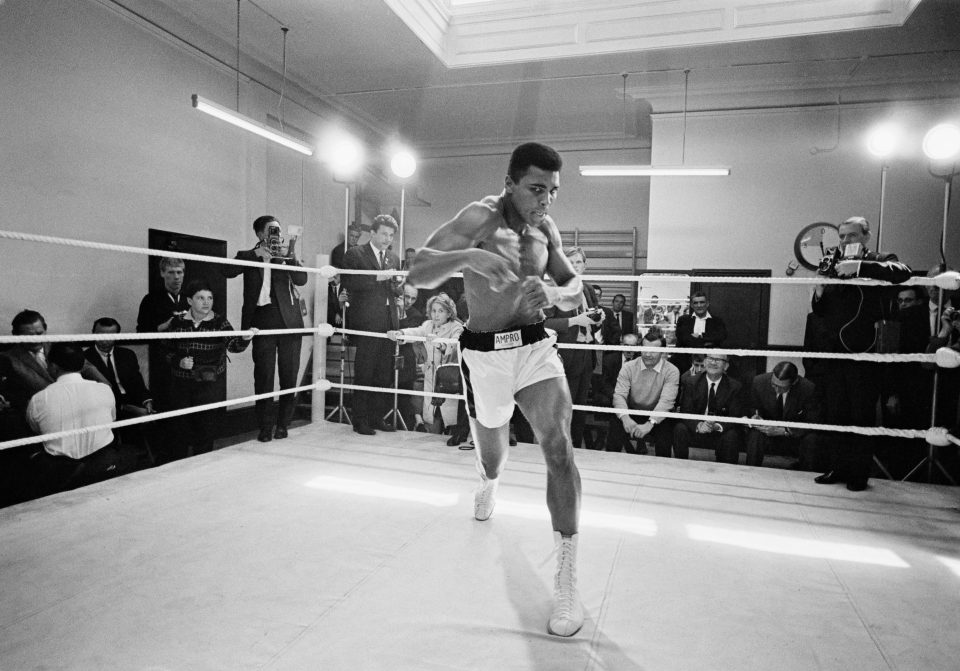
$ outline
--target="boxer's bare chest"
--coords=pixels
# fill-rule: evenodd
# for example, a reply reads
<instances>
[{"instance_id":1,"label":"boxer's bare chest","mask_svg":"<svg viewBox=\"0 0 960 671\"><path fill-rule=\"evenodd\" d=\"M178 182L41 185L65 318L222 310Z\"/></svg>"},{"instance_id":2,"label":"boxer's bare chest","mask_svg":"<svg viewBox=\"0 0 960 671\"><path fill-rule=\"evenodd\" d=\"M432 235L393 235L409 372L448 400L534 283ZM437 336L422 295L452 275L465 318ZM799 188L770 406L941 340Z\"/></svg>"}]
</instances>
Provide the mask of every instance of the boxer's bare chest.
<instances>
[{"instance_id":1,"label":"boxer's bare chest","mask_svg":"<svg viewBox=\"0 0 960 671\"><path fill-rule=\"evenodd\" d=\"M549 242L547 236L539 229L529 225L523 225L518 231L506 225L499 227L494 231L482 242L478 246L510 261L515 265L514 269L519 277L543 275L547 264Z\"/></svg>"}]
</instances>

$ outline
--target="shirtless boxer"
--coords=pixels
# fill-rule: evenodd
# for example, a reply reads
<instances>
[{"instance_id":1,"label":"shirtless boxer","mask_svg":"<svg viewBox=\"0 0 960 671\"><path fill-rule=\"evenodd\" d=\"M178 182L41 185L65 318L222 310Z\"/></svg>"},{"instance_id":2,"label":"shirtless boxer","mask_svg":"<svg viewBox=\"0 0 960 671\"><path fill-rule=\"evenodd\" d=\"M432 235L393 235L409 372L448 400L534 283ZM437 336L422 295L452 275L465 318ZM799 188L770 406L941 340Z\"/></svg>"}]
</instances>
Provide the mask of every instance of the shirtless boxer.
<instances>
[{"instance_id":1,"label":"shirtless boxer","mask_svg":"<svg viewBox=\"0 0 960 671\"><path fill-rule=\"evenodd\" d=\"M553 332L545 331L543 309L551 305L568 311L582 305L582 284L562 251L559 231L547 211L557 196L562 160L555 150L537 142L519 145L511 155L503 193L470 204L433 233L416 255L407 281L419 287L434 288L458 270L463 272L469 320L461 336L461 362L471 426L475 438L481 483L475 494L475 519L487 520L493 512L499 479L508 454L509 422L516 402L530 423L541 445L547 469L547 501L558 551L558 566L554 584L554 603L547 630L553 635L572 636L582 627L584 615L576 589L576 557L581 485L570 436L571 400ZM554 282L544 282L544 273Z\"/></svg>"}]
</instances>

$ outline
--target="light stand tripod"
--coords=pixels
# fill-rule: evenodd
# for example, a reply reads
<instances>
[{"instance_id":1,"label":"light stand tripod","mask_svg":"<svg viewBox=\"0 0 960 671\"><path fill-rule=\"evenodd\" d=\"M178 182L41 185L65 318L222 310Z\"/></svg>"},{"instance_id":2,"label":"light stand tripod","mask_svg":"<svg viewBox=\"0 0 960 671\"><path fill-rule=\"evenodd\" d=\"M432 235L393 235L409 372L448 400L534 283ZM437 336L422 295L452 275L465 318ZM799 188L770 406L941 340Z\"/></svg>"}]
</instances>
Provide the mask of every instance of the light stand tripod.
<instances>
[{"instance_id":1,"label":"light stand tripod","mask_svg":"<svg viewBox=\"0 0 960 671\"><path fill-rule=\"evenodd\" d=\"M352 425L352 422L344 404L344 388L347 342L347 338L346 334L341 334L340 361L340 381L338 406L331 411L325 418L329 422L334 415L338 416L337 422L342 424L345 416L346 423ZM343 307L343 328L346 329L347 325L347 314L349 306L349 302L344 302Z\"/></svg>"},{"instance_id":2,"label":"light stand tripod","mask_svg":"<svg viewBox=\"0 0 960 671\"><path fill-rule=\"evenodd\" d=\"M942 229L940 245L941 259L940 273L947 271L945 251L952 183L953 177L956 173L956 165L954 165L954 171L946 175L937 175L945 180ZM927 467L927 482L933 482L934 465L935 465L952 485L957 484L937 458L937 446L928 442L927 455L902 479L906 480L926 463ZM937 399L939 379L939 370L935 370L933 376L931 418L930 423L931 427L936 427L937 409ZM938 304L935 323L937 329L940 329L940 322L943 314L944 294L945 289L940 288L938 292Z\"/></svg>"},{"instance_id":3,"label":"light stand tripod","mask_svg":"<svg viewBox=\"0 0 960 671\"><path fill-rule=\"evenodd\" d=\"M400 343L398 339L395 343L395 348L393 360L394 378L393 406L391 410L387 412L383 419L385 421L392 421L393 428L397 429L398 421L404 430L408 430L406 423L398 409L399 370L403 368L404 358L399 354Z\"/></svg>"}]
</instances>

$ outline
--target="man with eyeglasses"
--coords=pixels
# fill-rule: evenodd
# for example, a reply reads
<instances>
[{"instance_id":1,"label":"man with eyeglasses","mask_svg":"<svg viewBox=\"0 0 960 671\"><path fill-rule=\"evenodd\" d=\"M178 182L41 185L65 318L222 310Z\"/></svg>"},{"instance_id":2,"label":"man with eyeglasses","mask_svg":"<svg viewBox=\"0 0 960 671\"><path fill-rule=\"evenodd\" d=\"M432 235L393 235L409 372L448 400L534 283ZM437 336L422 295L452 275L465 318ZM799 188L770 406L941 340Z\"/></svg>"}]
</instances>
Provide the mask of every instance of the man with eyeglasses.
<instances>
[{"instance_id":1,"label":"man with eyeglasses","mask_svg":"<svg viewBox=\"0 0 960 671\"><path fill-rule=\"evenodd\" d=\"M790 362L784 361L778 363L771 372L763 373L754 377L751 388L749 413L751 418L792 422L816 423L820 421L820 407L814 384L800 375L796 365ZM799 456L797 467L801 470L815 470L819 467L818 460L817 433L805 429L776 426L757 425L747 428L746 447L747 451L746 464L754 466L762 466L765 453L771 446L776 445Z\"/></svg>"},{"instance_id":2,"label":"man with eyeglasses","mask_svg":"<svg viewBox=\"0 0 960 671\"><path fill-rule=\"evenodd\" d=\"M696 420L681 420L675 425L673 434L674 456L681 459L688 459L690 446L715 450L717 462L737 464L743 443L740 425L721 422L711 417L739 417L743 415L743 404L741 398L741 384L726 374L729 364L727 355L712 354L705 357L705 371L696 377L684 396L680 411L689 414L709 415L712 419Z\"/></svg>"}]
</instances>

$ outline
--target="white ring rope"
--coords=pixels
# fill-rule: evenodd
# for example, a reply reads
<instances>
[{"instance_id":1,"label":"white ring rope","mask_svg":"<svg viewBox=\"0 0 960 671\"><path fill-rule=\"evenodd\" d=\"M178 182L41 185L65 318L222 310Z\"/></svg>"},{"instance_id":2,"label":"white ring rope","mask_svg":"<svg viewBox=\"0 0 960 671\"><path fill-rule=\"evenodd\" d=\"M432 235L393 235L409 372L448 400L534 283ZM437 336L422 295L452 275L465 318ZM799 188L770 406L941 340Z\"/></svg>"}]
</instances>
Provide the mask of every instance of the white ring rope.
<instances>
[{"instance_id":1,"label":"white ring rope","mask_svg":"<svg viewBox=\"0 0 960 671\"><path fill-rule=\"evenodd\" d=\"M960 288L960 273L948 271L933 278L915 277L896 285L885 281L860 278L793 277L706 276L648 274L650 275L602 275L586 274L579 276L584 280L634 283L646 280L655 282L746 284L782 284L805 285L854 284L862 286L938 286L945 289L954 290ZM0 230L0 239L4 239L62 245L107 251L113 251L140 254L151 256L163 256L221 264L261 268L265 266L264 262L251 261L129 246L34 234L15 231ZM331 266L317 267L272 264L270 269L319 274L329 278L336 274L349 274L383 276L405 276L409 272L404 270L363 270L341 269ZM462 277L462 273L454 273L455 277Z\"/></svg>"},{"instance_id":2,"label":"white ring rope","mask_svg":"<svg viewBox=\"0 0 960 671\"><path fill-rule=\"evenodd\" d=\"M83 427L46 434L31 436L8 441L0 442L0 450L12 448L58 438L89 433L107 429L122 428L128 426L156 421L230 406L265 399L271 399L277 395L290 394L313 390L325 391L331 388L331 383L324 378L312 384L257 394L244 397L168 411L148 414L143 416L93 426Z\"/></svg>"},{"instance_id":3,"label":"white ring rope","mask_svg":"<svg viewBox=\"0 0 960 671\"><path fill-rule=\"evenodd\" d=\"M315 327L272 329L256 329L221 331L202 331L196 332L184 331L166 332L99 334L76 334L0 336L0 344L51 342L69 342L122 341L165 340L215 338L234 338L246 335L257 336L307 334L319 337L329 337L334 331L329 325L324 323Z\"/></svg>"}]
</instances>

